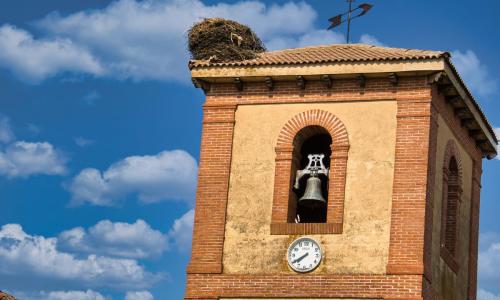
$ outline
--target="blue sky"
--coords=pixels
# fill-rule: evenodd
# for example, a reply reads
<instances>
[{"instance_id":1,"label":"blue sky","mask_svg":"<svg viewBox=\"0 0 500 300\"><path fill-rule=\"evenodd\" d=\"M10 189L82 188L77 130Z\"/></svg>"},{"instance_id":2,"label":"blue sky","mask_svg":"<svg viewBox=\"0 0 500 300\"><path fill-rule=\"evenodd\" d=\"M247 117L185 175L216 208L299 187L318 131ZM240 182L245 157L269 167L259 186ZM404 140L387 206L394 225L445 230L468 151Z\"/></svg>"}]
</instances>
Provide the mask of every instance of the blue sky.
<instances>
[{"instance_id":1,"label":"blue sky","mask_svg":"<svg viewBox=\"0 0 500 300\"><path fill-rule=\"evenodd\" d=\"M346 9L344 0L292 2L288 1L147 1L49 0L45 1L7 0L0 3L0 217L0 287L26 299L121 300L181 299L184 291L185 267L189 258L189 248L201 128L203 94L190 83L187 67L186 31L191 24L203 17L218 16L235 19L251 26L271 49L344 42L345 27L329 32L324 31L327 18ZM500 69L499 53L500 1L421 1L373 0L374 9L353 23L352 40L396 47L452 51L455 63L495 128L500 128L499 75L494 71ZM484 162L481 211L480 282L479 300L500 300L500 224L498 220L500 159Z\"/></svg>"}]
</instances>

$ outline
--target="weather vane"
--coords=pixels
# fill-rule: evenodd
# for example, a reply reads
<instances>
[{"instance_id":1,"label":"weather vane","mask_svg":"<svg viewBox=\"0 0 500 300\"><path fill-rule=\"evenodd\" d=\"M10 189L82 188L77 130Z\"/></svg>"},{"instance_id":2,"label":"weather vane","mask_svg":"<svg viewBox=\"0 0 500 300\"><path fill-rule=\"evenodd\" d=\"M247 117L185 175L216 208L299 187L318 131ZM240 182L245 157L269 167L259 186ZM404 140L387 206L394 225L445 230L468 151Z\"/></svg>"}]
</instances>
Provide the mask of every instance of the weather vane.
<instances>
[{"instance_id":1,"label":"weather vane","mask_svg":"<svg viewBox=\"0 0 500 300\"><path fill-rule=\"evenodd\" d=\"M352 3L356 0L347 0L348 3L349 1L349 8L348 12L343 13L333 17L327 20L331 23L327 30L329 30L340 25L341 24L347 21L347 43L349 43L350 39L349 40L350 34L350 24L351 20L355 18L360 17L367 13L373 6L372 4L364 3L353 9L352 8ZM361 10L361 12L353 17L352 15L356 10ZM347 20L343 20L343 16L344 16L347 15Z\"/></svg>"}]
</instances>

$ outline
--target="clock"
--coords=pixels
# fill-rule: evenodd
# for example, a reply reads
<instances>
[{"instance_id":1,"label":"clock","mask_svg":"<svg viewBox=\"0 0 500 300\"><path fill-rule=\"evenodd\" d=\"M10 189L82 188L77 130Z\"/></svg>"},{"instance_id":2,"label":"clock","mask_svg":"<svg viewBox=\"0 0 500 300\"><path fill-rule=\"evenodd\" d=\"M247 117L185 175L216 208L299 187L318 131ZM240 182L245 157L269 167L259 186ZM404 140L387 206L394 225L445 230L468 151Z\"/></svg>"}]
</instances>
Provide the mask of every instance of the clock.
<instances>
[{"instance_id":1,"label":"clock","mask_svg":"<svg viewBox=\"0 0 500 300\"><path fill-rule=\"evenodd\" d=\"M322 250L318 242L311 238L307 237L301 237L292 242L288 249L287 254L287 260L289 265L293 270L297 272L304 273L312 271L320 264L323 255Z\"/></svg>"}]
</instances>

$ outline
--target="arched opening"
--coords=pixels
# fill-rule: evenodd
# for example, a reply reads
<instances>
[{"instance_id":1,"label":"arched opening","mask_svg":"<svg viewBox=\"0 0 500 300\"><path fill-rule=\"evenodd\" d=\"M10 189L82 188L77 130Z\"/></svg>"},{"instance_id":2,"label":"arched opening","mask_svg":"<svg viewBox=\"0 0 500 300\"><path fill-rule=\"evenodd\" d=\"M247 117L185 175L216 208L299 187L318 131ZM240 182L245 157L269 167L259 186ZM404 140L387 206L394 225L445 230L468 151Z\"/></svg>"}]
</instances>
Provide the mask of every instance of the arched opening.
<instances>
[{"instance_id":1,"label":"arched opening","mask_svg":"<svg viewBox=\"0 0 500 300\"><path fill-rule=\"evenodd\" d=\"M321 155L321 160L322 166L328 170L330 169L330 162L332 138L326 129L320 126L306 126L298 132L293 141L293 150L292 167L290 176L294 186L290 192L289 203L288 222L303 223L325 223L327 219L328 187L329 174L320 172L314 174L308 173L303 176L297 174L297 170L306 170L310 162L310 156L316 154ZM306 201L307 196L313 194L313 200ZM309 178L316 177L316 182Z\"/></svg>"},{"instance_id":2,"label":"arched opening","mask_svg":"<svg viewBox=\"0 0 500 300\"><path fill-rule=\"evenodd\" d=\"M458 210L460 191L459 178L459 174L458 165L454 156L450 160L448 167L447 181L446 185L447 190L445 203L445 217L443 221L444 223L444 246L452 256L455 256L456 252L457 235L458 223Z\"/></svg>"}]
</instances>

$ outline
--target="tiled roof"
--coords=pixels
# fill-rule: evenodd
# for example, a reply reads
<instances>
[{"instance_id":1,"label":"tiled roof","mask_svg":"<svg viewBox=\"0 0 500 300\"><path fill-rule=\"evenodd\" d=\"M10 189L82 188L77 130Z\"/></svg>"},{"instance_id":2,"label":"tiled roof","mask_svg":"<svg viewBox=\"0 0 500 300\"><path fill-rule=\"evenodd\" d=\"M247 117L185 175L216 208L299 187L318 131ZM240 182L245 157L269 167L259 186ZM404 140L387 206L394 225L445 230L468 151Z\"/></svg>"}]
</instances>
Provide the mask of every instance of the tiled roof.
<instances>
[{"instance_id":1,"label":"tiled roof","mask_svg":"<svg viewBox=\"0 0 500 300\"><path fill-rule=\"evenodd\" d=\"M16 300L15 298L1 291L0 292L0 300Z\"/></svg>"},{"instance_id":2,"label":"tiled roof","mask_svg":"<svg viewBox=\"0 0 500 300\"><path fill-rule=\"evenodd\" d=\"M257 58L249 60L214 63L207 60L192 60L189 64L190 68L209 66L256 66L273 65L296 64L326 63L333 62L377 61L390 60L403 60L430 59L450 56L448 52L384 47L361 44L332 44L334 45L316 46L259 53Z\"/></svg>"}]
</instances>

